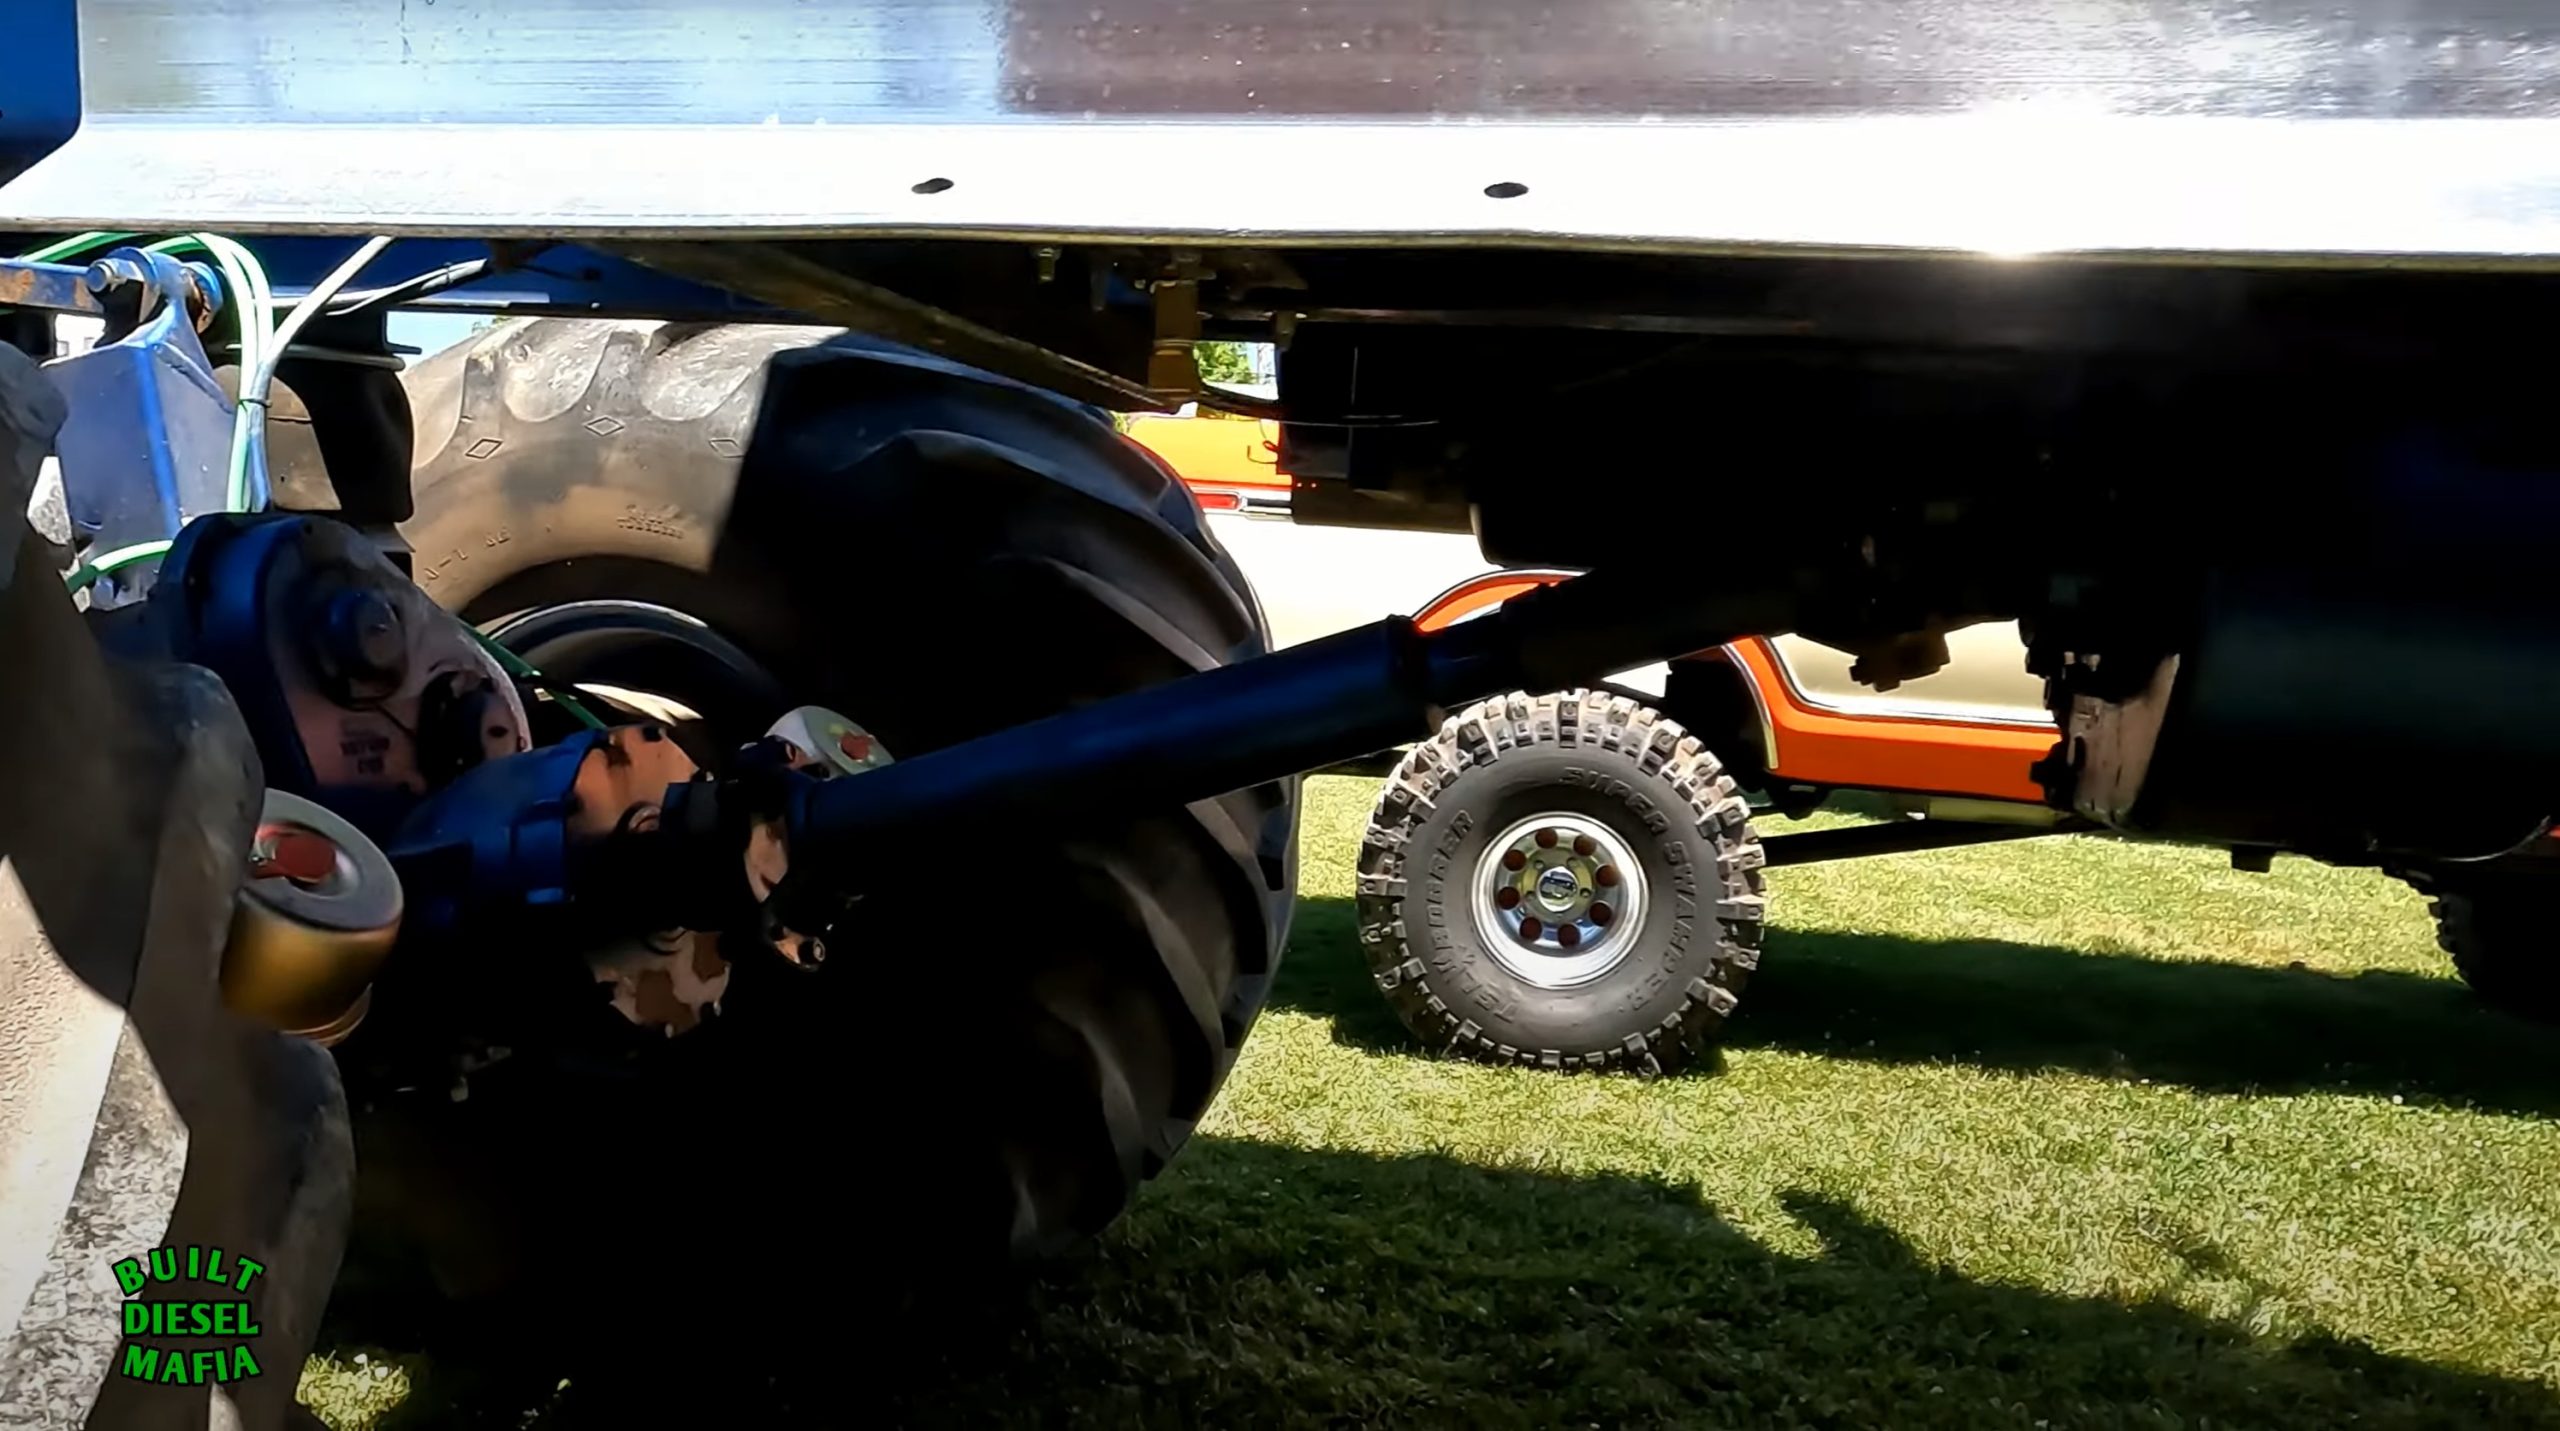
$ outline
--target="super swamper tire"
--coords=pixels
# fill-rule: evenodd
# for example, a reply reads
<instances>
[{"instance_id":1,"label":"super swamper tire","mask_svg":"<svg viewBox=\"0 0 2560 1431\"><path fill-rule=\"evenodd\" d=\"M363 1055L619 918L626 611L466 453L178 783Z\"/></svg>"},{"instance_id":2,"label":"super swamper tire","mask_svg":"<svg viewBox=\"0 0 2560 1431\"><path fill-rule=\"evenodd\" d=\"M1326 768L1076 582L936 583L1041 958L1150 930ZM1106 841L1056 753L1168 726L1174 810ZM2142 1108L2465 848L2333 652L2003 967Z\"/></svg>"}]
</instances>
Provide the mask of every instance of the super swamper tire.
<instances>
[{"instance_id":1,"label":"super swamper tire","mask_svg":"<svg viewBox=\"0 0 2560 1431\"><path fill-rule=\"evenodd\" d=\"M408 381L419 424L415 519L405 527L425 589L471 619L606 598L660 604L706 623L762 663L790 699L842 710L901 758L1268 649L1259 608L1178 480L1089 409L937 358L805 329L543 320L511 325L420 365ZM867 933L832 949L826 969L759 990L746 962L719 1021L735 1053L681 1160L714 1162L738 1209L885 1203L905 1242L944 1239L935 1256L1048 1251L1099 1230L1183 1144L1260 1009L1291 915L1297 792L1294 779L1052 841L993 828L965 844L908 851L897 893L867 901Z\"/></svg>"},{"instance_id":2,"label":"super swamper tire","mask_svg":"<svg viewBox=\"0 0 2560 1431\"><path fill-rule=\"evenodd\" d=\"M2522 1018L2560 1024L2560 871L2543 867L2553 862L2538 859L2532 868L2512 869L2496 866L2460 871L2444 869L2411 876L2411 883L2430 896L2440 943L2466 984L2486 1004Z\"/></svg>"},{"instance_id":3,"label":"super swamper tire","mask_svg":"<svg viewBox=\"0 0 2560 1431\"><path fill-rule=\"evenodd\" d=\"M1427 1043L1483 1060L1556 1068L1671 1072L1706 1050L1757 963L1763 915L1762 851L1734 782L1699 741L1657 711L1603 691L1508 695L1463 711L1405 757L1384 785L1360 853L1358 911L1364 947L1377 983L1408 1026Z\"/></svg>"}]
</instances>

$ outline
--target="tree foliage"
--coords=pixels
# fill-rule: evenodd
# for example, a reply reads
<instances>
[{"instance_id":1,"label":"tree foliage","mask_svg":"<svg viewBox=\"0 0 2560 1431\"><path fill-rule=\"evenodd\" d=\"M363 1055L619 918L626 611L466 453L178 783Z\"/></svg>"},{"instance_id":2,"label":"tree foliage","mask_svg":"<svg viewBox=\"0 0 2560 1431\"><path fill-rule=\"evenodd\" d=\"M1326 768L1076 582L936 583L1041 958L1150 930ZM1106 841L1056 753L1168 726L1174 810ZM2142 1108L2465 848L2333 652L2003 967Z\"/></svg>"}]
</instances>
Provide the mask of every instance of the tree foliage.
<instances>
[{"instance_id":1,"label":"tree foliage","mask_svg":"<svg viewBox=\"0 0 2560 1431\"><path fill-rule=\"evenodd\" d=\"M1228 385L1248 385L1259 381L1245 343L1224 341L1205 341L1194 344L1195 361L1203 381Z\"/></svg>"}]
</instances>

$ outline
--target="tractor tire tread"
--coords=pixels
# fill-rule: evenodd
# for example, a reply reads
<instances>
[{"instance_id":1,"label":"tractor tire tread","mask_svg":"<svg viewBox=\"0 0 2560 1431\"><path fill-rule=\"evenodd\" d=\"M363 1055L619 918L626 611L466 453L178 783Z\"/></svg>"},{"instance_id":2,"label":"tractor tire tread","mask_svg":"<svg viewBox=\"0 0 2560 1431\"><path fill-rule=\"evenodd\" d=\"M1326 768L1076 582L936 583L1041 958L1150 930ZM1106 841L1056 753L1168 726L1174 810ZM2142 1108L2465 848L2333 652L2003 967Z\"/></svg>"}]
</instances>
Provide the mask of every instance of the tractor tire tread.
<instances>
[{"instance_id":1,"label":"tractor tire tread","mask_svg":"<svg viewBox=\"0 0 2560 1431\"><path fill-rule=\"evenodd\" d=\"M413 369L407 382L418 420L417 515L406 527L423 587L470 620L600 595L660 601L705 621L754 655L792 692L853 714L899 758L1268 649L1268 633L1250 590L1176 475L1087 407L923 353L818 329L543 319L506 323ZM933 1054L1054 1083L1004 1107L977 1102L1019 1201L1008 1233L1015 1252L1045 1254L1095 1232L1183 1144L1258 1016L1291 919L1298 795L1294 778L974 864L996 844L960 851L996 890L965 911L975 942L906 1017L967 1031ZM1026 867L1049 903L1034 911L1005 905L1007 871Z\"/></svg>"}]
</instances>

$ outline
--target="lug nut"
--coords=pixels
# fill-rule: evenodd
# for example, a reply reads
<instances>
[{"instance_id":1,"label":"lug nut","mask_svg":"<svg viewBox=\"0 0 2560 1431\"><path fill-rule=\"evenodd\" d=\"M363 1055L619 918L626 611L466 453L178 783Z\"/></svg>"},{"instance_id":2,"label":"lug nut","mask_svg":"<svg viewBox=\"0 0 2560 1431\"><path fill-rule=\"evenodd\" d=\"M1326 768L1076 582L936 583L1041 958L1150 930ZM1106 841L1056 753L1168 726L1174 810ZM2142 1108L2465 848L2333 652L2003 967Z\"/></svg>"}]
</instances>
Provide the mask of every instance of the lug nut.
<instances>
[{"instance_id":1,"label":"lug nut","mask_svg":"<svg viewBox=\"0 0 2560 1431\"><path fill-rule=\"evenodd\" d=\"M1540 938L1543 932L1543 924L1534 917L1523 918L1519 931L1522 938L1527 941L1533 942Z\"/></svg>"},{"instance_id":2,"label":"lug nut","mask_svg":"<svg viewBox=\"0 0 2560 1431\"><path fill-rule=\"evenodd\" d=\"M1587 835L1580 835L1575 838L1573 845L1573 850L1576 855L1587 857L1595 853L1597 846L1595 841Z\"/></svg>"},{"instance_id":3,"label":"lug nut","mask_svg":"<svg viewBox=\"0 0 2560 1431\"><path fill-rule=\"evenodd\" d=\"M1574 925L1560 925L1556 932L1557 940L1561 948L1570 949L1576 948L1581 941L1578 927Z\"/></svg>"},{"instance_id":4,"label":"lug nut","mask_svg":"<svg viewBox=\"0 0 2560 1431\"><path fill-rule=\"evenodd\" d=\"M1604 888L1613 888L1617 886L1621 877L1614 865L1603 865L1593 873L1594 882Z\"/></svg>"},{"instance_id":5,"label":"lug nut","mask_svg":"<svg viewBox=\"0 0 2560 1431\"><path fill-rule=\"evenodd\" d=\"M1542 849L1554 848L1558 843L1559 838L1557 832L1550 828L1543 828L1535 832L1534 841L1537 846Z\"/></svg>"},{"instance_id":6,"label":"lug nut","mask_svg":"<svg viewBox=\"0 0 2560 1431\"><path fill-rule=\"evenodd\" d=\"M1502 862L1505 869L1517 872L1526 866L1526 856L1520 851L1515 849L1505 852Z\"/></svg>"},{"instance_id":7,"label":"lug nut","mask_svg":"<svg viewBox=\"0 0 2560 1431\"><path fill-rule=\"evenodd\" d=\"M1509 886L1504 886L1495 891L1494 900L1498 908L1507 910L1516 907L1521 897L1517 889Z\"/></svg>"},{"instance_id":8,"label":"lug nut","mask_svg":"<svg viewBox=\"0 0 2560 1431\"><path fill-rule=\"evenodd\" d=\"M1596 926L1607 927L1614 919L1614 912L1608 904L1601 902L1594 902L1587 910L1587 916Z\"/></svg>"}]
</instances>

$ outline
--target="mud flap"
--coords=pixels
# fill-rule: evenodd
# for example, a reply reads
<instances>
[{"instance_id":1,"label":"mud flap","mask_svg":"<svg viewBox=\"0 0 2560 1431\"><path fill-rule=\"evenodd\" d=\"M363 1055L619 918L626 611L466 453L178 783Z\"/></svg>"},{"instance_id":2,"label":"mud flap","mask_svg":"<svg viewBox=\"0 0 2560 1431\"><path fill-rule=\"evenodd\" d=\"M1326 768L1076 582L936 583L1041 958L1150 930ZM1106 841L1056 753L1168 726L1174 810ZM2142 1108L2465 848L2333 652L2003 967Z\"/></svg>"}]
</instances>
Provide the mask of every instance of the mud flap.
<instances>
[{"instance_id":1,"label":"mud flap","mask_svg":"<svg viewBox=\"0 0 2560 1431\"><path fill-rule=\"evenodd\" d=\"M22 519L35 473L62 413L48 380L17 350L0 345L0 1425L47 1428L283 1425L344 1245L353 1163L337 1071L327 1052L235 1017L221 1005L215 980L263 782L242 720L218 681L198 667L109 660L65 594L52 554ZM247 1303L231 1334L134 1338L185 1359L185 1380L148 1379L126 1358L126 1292L113 1264L157 1249L181 1249L175 1264L195 1279L145 1283L136 1300ZM257 1263L247 1287L218 1292L206 1264L186 1270L184 1250L221 1248L228 1276ZM197 1370L217 1363L233 1375L220 1381Z\"/></svg>"}]
</instances>

